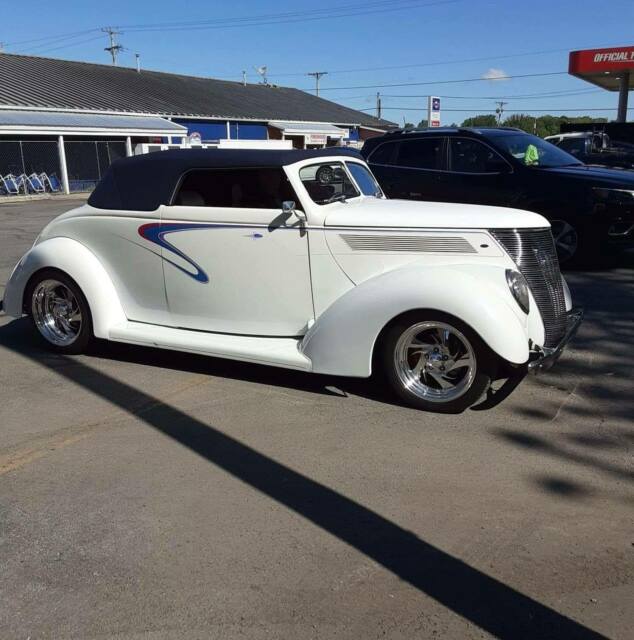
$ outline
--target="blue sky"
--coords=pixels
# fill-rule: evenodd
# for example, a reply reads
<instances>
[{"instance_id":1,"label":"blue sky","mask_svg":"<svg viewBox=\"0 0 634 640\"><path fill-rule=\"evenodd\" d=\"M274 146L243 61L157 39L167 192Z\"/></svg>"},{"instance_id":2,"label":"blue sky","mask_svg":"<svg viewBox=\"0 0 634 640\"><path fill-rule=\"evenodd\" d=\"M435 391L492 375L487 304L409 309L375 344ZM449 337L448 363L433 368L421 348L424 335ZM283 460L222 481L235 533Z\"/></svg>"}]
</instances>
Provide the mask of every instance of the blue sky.
<instances>
[{"instance_id":1,"label":"blue sky","mask_svg":"<svg viewBox=\"0 0 634 640\"><path fill-rule=\"evenodd\" d=\"M373 109L377 90L383 95L384 117L397 122L417 122L426 115L426 96L430 94L453 97L443 98L443 123L459 122L471 115L495 109L494 98L499 96L507 101L506 109L539 115L541 110L615 117L616 111L587 111L616 106L617 96L564 74L503 80L377 88L368 85L422 83L479 78L485 75L520 75L567 71L569 49L634 44L634 2L630 0L559 0L523 2L496 0L380 0L301 1L279 0L275 3L253 0L233 3L192 0L183 3L161 0L112 0L105 4L74 0L58 2L31 0L28 13L0 26L0 39L6 52L20 52L69 59L108 63L106 35L93 31L58 40L25 41L112 25L121 26L120 43L126 47L120 58L120 65L134 66L134 52L140 52L143 68L239 80L243 69L247 70L249 81L257 81L254 65L268 65L270 82L311 90L314 81L303 74L309 71L330 71L321 81L322 96L355 108ZM339 17L305 20L306 15L266 19L271 24L248 25L243 22L257 16L319 11L339 13ZM142 31L132 25L193 23L181 30ZM213 28L201 28L203 21L233 19L232 27L216 23ZM566 95L519 97L514 96L560 92Z\"/></svg>"}]
</instances>

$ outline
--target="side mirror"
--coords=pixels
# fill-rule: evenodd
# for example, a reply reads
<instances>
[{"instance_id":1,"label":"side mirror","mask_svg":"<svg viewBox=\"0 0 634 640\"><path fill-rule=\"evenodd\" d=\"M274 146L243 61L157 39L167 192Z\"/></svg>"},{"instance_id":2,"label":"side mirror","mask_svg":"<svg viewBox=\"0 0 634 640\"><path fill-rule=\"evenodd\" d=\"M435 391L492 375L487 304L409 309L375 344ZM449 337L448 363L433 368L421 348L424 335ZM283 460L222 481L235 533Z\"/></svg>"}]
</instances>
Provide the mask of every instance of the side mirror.
<instances>
[{"instance_id":1,"label":"side mirror","mask_svg":"<svg viewBox=\"0 0 634 640\"><path fill-rule=\"evenodd\" d=\"M303 211L299 211L296 209L296 205L295 201L282 201L282 212L288 217L295 215L298 219L303 221L306 220L306 215Z\"/></svg>"}]
</instances>

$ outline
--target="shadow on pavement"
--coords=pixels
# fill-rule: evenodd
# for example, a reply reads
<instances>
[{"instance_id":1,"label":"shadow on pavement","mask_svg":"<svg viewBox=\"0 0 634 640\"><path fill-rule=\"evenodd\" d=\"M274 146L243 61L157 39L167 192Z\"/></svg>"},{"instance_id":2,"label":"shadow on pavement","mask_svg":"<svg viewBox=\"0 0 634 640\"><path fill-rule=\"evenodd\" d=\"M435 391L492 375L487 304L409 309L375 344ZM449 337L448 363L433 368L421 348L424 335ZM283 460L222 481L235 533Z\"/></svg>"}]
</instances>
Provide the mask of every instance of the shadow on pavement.
<instances>
[{"instance_id":1,"label":"shadow on pavement","mask_svg":"<svg viewBox=\"0 0 634 640\"><path fill-rule=\"evenodd\" d=\"M369 557L399 578L475 625L498 638L513 639L588 639L605 637L596 632L504 584L434 546L366 507L288 467L152 396L72 358L43 353L15 340L15 331L11 324L0 328L0 345L42 366L47 367L84 390L105 399L213 464Z\"/></svg>"}]
</instances>

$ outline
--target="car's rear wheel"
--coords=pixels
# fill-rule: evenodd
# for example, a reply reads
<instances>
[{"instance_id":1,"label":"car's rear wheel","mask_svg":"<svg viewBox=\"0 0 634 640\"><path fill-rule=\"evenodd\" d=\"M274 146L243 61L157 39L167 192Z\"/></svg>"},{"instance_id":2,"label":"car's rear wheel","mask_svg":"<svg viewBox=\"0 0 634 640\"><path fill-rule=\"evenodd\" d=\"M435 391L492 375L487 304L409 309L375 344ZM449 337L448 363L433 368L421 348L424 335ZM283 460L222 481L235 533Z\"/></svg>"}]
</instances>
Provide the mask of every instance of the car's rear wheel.
<instances>
[{"instance_id":1,"label":"car's rear wheel","mask_svg":"<svg viewBox=\"0 0 634 640\"><path fill-rule=\"evenodd\" d=\"M403 317L392 326L385 337L382 354L383 367L391 387L402 400L414 407L434 412L453 413L461 412L476 402L489 387L495 368L495 359L488 348L476 334L466 325L453 317L438 313L430 314L416 312Z\"/></svg>"},{"instance_id":2,"label":"car's rear wheel","mask_svg":"<svg viewBox=\"0 0 634 640\"><path fill-rule=\"evenodd\" d=\"M93 337L91 313L88 304L80 288L68 275L56 270L46 270L39 273L30 284L27 296L31 318L37 331L51 349L62 353L73 354L84 352Z\"/></svg>"}]
</instances>

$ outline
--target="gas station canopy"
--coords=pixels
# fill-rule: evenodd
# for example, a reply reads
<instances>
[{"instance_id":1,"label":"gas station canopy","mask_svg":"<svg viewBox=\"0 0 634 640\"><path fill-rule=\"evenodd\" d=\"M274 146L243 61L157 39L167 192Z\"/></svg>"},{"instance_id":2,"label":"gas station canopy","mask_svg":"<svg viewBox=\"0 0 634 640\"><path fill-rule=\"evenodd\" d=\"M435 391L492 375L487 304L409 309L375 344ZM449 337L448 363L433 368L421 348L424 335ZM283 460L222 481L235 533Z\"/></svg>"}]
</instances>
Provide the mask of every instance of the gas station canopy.
<instances>
[{"instance_id":1,"label":"gas station canopy","mask_svg":"<svg viewBox=\"0 0 634 640\"><path fill-rule=\"evenodd\" d=\"M626 122L628 95L629 91L634 88L634 46L597 49L574 51L569 54L569 74L594 84L609 91L619 91L619 100L617 122Z\"/></svg>"},{"instance_id":2,"label":"gas station canopy","mask_svg":"<svg viewBox=\"0 0 634 640\"><path fill-rule=\"evenodd\" d=\"M634 46L575 51L569 54L569 73L581 79L585 80L609 91L620 91L621 76L629 74L629 90L634 89L634 73L627 73L634 70Z\"/></svg>"}]
</instances>

